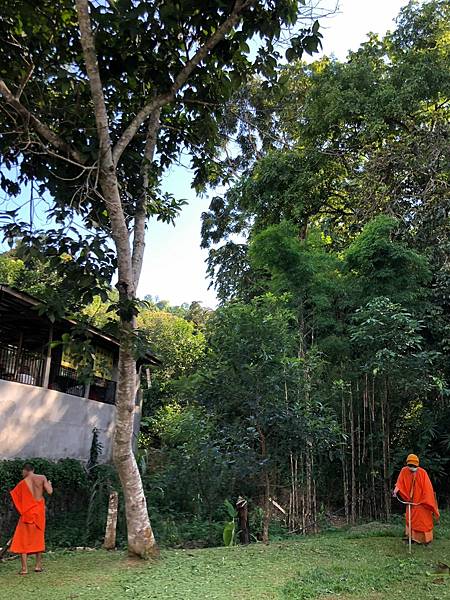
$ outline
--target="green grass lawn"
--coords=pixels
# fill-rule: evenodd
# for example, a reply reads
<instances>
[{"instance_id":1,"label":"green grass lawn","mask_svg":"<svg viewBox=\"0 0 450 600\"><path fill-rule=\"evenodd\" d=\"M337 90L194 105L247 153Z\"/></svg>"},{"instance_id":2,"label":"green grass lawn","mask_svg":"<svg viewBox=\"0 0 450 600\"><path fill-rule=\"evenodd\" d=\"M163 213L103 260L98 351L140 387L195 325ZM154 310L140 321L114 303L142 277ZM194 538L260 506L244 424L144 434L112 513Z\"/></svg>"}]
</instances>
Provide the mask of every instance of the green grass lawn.
<instances>
[{"instance_id":1,"label":"green grass lawn","mask_svg":"<svg viewBox=\"0 0 450 600\"><path fill-rule=\"evenodd\" d=\"M205 599L230 600L261 600L270 599L293 600L325 599L404 600L437 600L450 599L450 575L434 575L437 562L450 563L450 540L441 534L431 548L414 547L411 557L397 535L402 531L397 527L372 528L362 526L353 530L271 543L268 547L258 544L247 547L221 548L198 550L164 550L158 562L148 563L131 561L121 552L57 552L46 555L45 574L38 575L32 572L26 577L18 577L19 562L15 560L0 564L0 597L12 600L81 600L85 599L106 600L201 600Z\"/></svg>"}]
</instances>

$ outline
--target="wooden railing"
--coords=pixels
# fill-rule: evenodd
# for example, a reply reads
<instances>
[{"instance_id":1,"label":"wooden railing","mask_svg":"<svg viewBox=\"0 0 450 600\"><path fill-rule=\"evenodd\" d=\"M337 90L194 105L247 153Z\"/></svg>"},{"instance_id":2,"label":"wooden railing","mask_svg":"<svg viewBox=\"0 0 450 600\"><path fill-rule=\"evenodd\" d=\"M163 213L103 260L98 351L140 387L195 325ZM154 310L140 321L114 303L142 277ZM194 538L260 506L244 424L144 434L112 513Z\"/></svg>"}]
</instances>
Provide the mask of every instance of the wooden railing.
<instances>
[{"instance_id":1,"label":"wooden railing","mask_svg":"<svg viewBox=\"0 0 450 600\"><path fill-rule=\"evenodd\" d=\"M0 344L0 379L42 387L44 386L44 374L46 358L43 354L6 344ZM86 397L86 384L79 381L77 370L61 366L52 369L48 387L53 390L80 397ZM108 404L115 404L116 388L116 382L94 378L89 387L89 399Z\"/></svg>"},{"instance_id":2,"label":"wooden railing","mask_svg":"<svg viewBox=\"0 0 450 600\"><path fill-rule=\"evenodd\" d=\"M41 353L32 351L25 348L19 348L13 345L7 344L0 344L0 379L31 385L42 386L46 357Z\"/></svg>"}]
</instances>

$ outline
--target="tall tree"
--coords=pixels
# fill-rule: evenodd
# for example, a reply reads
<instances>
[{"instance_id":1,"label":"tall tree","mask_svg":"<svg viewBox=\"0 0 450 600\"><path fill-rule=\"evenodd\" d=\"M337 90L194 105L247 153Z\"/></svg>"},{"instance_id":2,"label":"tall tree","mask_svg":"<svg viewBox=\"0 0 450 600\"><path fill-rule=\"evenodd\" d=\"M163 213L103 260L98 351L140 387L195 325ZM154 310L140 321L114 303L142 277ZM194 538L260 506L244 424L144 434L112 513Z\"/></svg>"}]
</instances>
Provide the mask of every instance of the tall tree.
<instances>
[{"instance_id":1,"label":"tall tree","mask_svg":"<svg viewBox=\"0 0 450 600\"><path fill-rule=\"evenodd\" d=\"M399 14L396 30L382 38L373 35L344 61L326 57L310 64L294 61L285 67L278 86L267 90L256 78L235 97L228 125L230 131L237 131L241 145L241 177L231 191L213 200L203 219L203 245L212 248L210 256L211 274L219 274L232 292L230 278L236 272L248 276L242 239L236 252L234 235L249 238L253 232L286 218L297 224L300 232L317 223L340 249L372 218L381 213L397 218L400 223L395 235L406 238L420 249L432 254L438 294L445 293L449 247L448 206L450 161L449 144L450 77L448 66L450 59L449 31L450 11L447 0L432 0L424 3L410 2Z\"/></svg>"},{"instance_id":2,"label":"tall tree","mask_svg":"<svg viewBox=\"0 0 450 600\"><path fill-rule=\"evenodd\" d=\"M200 401L207 405L223 428L225 437L232 438L237 461L246 475L246 488L250 481L257 490L256 496L264 511L262 538L266 544L269 540L269 526L271 515L271 496L278 496L278 488L293 489L290 498L293 510L289 512L294 524L304 531L314 529L316 511L313 463L313 458L319 450L327 451L335 447L339 434L335 416L323 403L324 390L321 384L322 359L315 353L305 353L298 358L298 337L296 328L291 326L296 316L290 309L287 298L266 294L246 303L234 302L216 311L209 324L209 350L200 373L197 392ZM294 462L299 463L295 476L291 471L290 465Z\"/></svg>"},{"instance_id":3,"label":"tall tree","mask_svg":"<svg viewBox=\"0 0 450 600\"><path fill-rule=\"evenodd\" d=\"M95 260L105 267L77 281L87 300L98 290L98 276L111 277L112 270L117 266L120 322L120 340L114 456L124 492L128 530L129 552L146 558L157 551L138 470L131 446L136 367L133 344L136 314L136 292L142 268L147 220L152 214L171 222L182 204L158 190L159 175L185 145L191 152L198 185L217 179L217 131L225 100L255 71L272 78L279 56L275 46L286 28L295 28L300 18L311 13L304 0L236 0L232 2L152 2L128 0L100 3L76 0L75 9L69 0L45 0L37 5L29 0L23 0L6 5L0 26L0 48L3 57L0 76L2 138L0 151L6 170L19 166L19 178L15 182L8 171L2 174L1 185L9 193L18 193L22 185L38 186L38 192L50 191L53 201L50 214L57 227L39 237L40 246L52 253L54 267L64 274L65 262L60 260L62 249L72 257L73 262ZM319 44L318 24L297 28L292 37L292 53L300 55L305 47L310 50ZM16 219L8 228L9 238L22 237L30 245L37 237ZM262 43L252 59L248 43L258 35ZM77 228L80 222L94 233L87 239ZM108 247L111 238L115 252Z\"/></svg>"},{"instance_id":4,"label":"tall tree","mask_svg":"<svg viewBox=\"0 0 450 600\"><path fill-rule=\"evenodd\" d=\"M137 321L139 328L151 342L152 348L163 363L161 368L152 376L151 384L145 394L144 415L149 415L164 402L166 402L172 398L178 380L188 377L195 371L205 351L205 338L203 333L197 331L194 323L176 315L163 311L155 311L144 309L140 312Z\"/></svg>"}]
</instances>

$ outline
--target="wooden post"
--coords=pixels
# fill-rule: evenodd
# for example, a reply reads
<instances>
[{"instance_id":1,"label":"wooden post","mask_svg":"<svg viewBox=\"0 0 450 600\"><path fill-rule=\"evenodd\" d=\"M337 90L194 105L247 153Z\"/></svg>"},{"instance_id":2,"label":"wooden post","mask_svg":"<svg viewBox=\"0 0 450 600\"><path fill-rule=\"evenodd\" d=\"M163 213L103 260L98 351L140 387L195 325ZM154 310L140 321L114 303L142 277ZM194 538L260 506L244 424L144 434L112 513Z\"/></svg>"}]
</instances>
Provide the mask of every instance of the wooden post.
<instances>
[{"instance_id":1,"label":"wooden post","mask_svg":"<svg viewBox=\"0 0 450 600\"><path fill-rule=\"evenodd\" d=\"M133 427L133 450L135 453L138 449L138 446L140 430L140 424L142 412L143 402L143 396L141 384L142 368L141 365L138 370L136 375L135 396L134 418Z\"/></svg>"},{"instance_id":2,"label":"wooden post","mask_svg":"<svg viewBox=\"0 0 450 600\"><path fill-rule=\"evenodd\" d=\"M48 388L50 375L51 363L52 348L51 346L53 338L53 325L50 325L49 331L47 351L45 365L44 369L43 384L43 388Z\"/></svg>"},{"instance_id":3,"label":"wooden post","mask_svg":"<svg viewBox=\"0 0 450 600\"><path fill-rule=\"evenodd\" d=\"M17 349L17 353L15 362L14 373L14 378L16 379L22 366L22 358L23 336L23 331L20 331L19 336L19 340Z\"/></svg>"},{"instance_id":4,"label":"wooden post","mask_svg":"<svg viewBox=\"0 0 450 600\"><path fill-rule=\"evenodd\" d=\"M236 503L236 507L239 517L239 533L241 545L242 544L246 545L250 543L250 536L248 518L248 504L246 499L239 497Z\"/></svg>"},{"instance_id":5,"label":"wooden post","mask_svg":"<svg viewBox=\"0 0 450 600\"><path fill-rule=\"evenodd\" d=\"M116 534L118 511L118 494L116 491L110 492L107 520L104 543L103 548L110 550L114 550L116 546Z\"/></svg>"}]
</instances>

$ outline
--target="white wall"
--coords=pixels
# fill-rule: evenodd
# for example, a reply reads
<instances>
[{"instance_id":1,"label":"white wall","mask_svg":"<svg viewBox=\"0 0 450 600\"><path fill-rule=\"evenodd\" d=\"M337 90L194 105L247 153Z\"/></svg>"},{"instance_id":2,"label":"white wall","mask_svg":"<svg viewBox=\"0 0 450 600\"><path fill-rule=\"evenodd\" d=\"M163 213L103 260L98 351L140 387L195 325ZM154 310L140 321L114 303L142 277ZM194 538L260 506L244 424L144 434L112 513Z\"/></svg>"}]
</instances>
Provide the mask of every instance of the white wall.
<instances>
[{"instance_id":1,"label":"white wall","mask_svg":"<svg viewBox=\"0 0 450 600\"><path fill-rule=\"evenodd\" d=\"M88 460L92 439L92 431L95 426L99 431L99 440L103 445L102 462L109 462L111 458L111 445L114 426L115 407L110 405L50 390L0 379L0 459L25 458L41 457L50 459L71 458L82 460Z\"/></svg>"}]
</instances>

